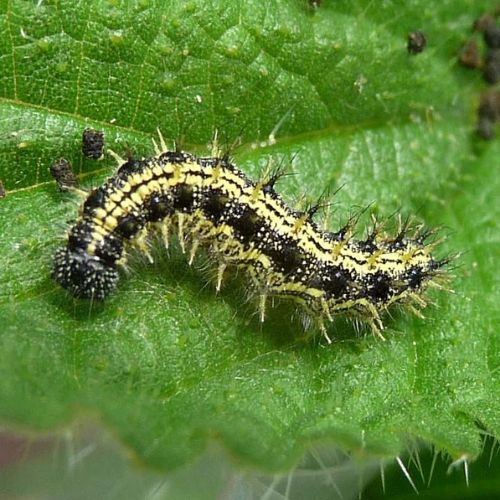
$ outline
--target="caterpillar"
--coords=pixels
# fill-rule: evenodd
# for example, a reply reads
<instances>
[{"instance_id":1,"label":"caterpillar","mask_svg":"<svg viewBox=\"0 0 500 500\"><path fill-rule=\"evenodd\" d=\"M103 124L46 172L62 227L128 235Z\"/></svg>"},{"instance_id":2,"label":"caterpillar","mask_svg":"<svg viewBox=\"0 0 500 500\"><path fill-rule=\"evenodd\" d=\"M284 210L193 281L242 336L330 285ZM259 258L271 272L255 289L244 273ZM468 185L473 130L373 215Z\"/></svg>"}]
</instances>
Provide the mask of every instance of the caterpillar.
<instances>
[{"instance_id":1,"label":"caterpillar","mask_svg":"<svg viewBox=\"0 0 500 500\"><path fill-rule=\"evenodd\" d=\"M200 157L181 151L169 151L160 133L159 147L153 139L155 157L125 160L115 155L120 167L104 184L89 192L81 208L78 220L68 233L66 245L55 252L52 269L52 278L76 298L103 300L115 289L119 280L118 268L126 264L129 247L137 247L149 255L146 242L149 232L161 233L167 248L172 234L176 232L183 253L189 249L190 264L200 247L205 247L217 266L216 290L220 290L226 268L242 269L251 289L258 296L260 319L264 321L267 297L292 299L307 318L317 325L327 341L331 342L325 325L341 313L368 324L382 338L382 315L392 304L404 304L416 314L427 304L423 293L430 285L439 288L448 258L436 259L431 252L438 242L425 243L434 231L420 227L410 233L409 224L400 224L396 234L389 238L376 223L365 239L354 239L352 219L336 233L322 228L312 219L320 205L315 205L304 211L291 208L274 189L280 175L278 171L264 180L252 181L215 147L210 157Z\"/></svg>"}]
</instances>

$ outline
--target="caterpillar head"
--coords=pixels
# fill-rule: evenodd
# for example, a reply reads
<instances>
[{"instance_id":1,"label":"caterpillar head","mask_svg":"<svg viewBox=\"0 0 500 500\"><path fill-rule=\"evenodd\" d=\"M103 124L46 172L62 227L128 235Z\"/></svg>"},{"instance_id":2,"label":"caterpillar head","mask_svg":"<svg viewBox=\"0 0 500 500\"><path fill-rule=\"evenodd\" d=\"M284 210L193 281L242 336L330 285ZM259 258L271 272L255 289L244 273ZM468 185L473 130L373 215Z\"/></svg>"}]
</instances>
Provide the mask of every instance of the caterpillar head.
<instances>
[{"instance_id":1,"label":"caterpillar head","mask_svg":"<svg viewBox=\"0 0 500 500\"><path fill-rule=\"evenodd\" d=\"M105 263L97 256L90 255L81 249L60 248L55 254L52 269L52 276L54 280L71 293L74 297L101 300L105 299L113 290L116 286L119 278L119 275L116 269Z\"/></svg>"}]
</instances>

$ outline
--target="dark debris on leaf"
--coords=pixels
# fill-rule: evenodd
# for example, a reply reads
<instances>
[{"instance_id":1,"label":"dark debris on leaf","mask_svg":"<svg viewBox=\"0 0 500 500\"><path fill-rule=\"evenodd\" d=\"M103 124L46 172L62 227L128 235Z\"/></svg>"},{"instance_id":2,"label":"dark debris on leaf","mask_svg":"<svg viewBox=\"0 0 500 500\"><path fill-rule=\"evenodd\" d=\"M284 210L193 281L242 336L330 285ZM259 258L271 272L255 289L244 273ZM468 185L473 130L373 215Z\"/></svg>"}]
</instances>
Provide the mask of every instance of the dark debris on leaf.
<instances>
[{"instance_id":1,"label":"dark debris on leaf","mask_svg":"<svg viewBox=\"0 0 500 500\"><path fill-rule=\"evenodd\" d=\"M104 134L102 131L90 128L86 128L83 132L82 139L82 152L85 157L96 160L103 158L104 148Z\"/></svg>"},{"instance_id":2,"label":"dark debris on leaf","mask_svg":"<svg viewBox=\"0 0 500 500\"><path fill-rule=\"evenodd\" d=\"M487 92L483 93L478 110L478 125L477 130L480 137L487 140L492 139L495 135L494 127L497 122L500 121L500 90L492 90Z\"/></svg>"},{"instance_id":3,"label":"dark debris on leaf","mask_svg":"<svg viewBox=\"0 0 500 500\"><path fill-rule=\"evenodd\" d=\"M77 187L78 183L70 162L64 158L59 158L61 159L55 161L50 167L49 170L51 175L56 181L58 186L61 191L65 191L71 188Z\"/></svg>"},{"instance_id":4,"label":"dark debris on leaf","mask_svg":"<svg viewBox=\"0 0 500 500\"><path fill-rule=\"evenodd\" d=\"M487 13L482 15L474 21L472 27L473 31L485 32L486 29L490 26L495 23L495 19L494 18L491 14Z\"/></svg>"},{"instance_id":5,"label":"dark debris on leaf","mask_svg":"<svg viewBox=\"0 0 500 500\"><path fill-rule=\"evenodd\" d=\"M472 25L472 30L483 34L482 39L477 34L465 42L458 54L458 60L462 66L482 71L483 78L489 85L496 85L500 80L500 26L496 20L500 15L500 4L494 12L487 12L477 18ZM477 125L477 132L480 137L486 140L491 140L495 135L495 126L500 120L500 91L494 90L485 92L481 95L480 104L477 111L478 118Z\"/></svg>"},{"instance_id":6,"label":"dark debris on leaf","mask_svg":"<svg viewBox=\"0 0 500 500\"><path fill-rule=\"evenodd\" d=\"M425 48L427 44L427 40L425 34L421 31L417 30L408 34L407 49L409 54L415 55L421 53Z\"/></svg>"},{"instance_id":7,"label":"dark debris on leaf","mask_svg":"<svg viewBox=\"0 0 500 500\"><path fill-rule=\"evenodd\" d=\"M465 43L460 51L459 56L459 61L463 66L475 69L482 67L482 58L479 49L479 47L475 39L470 39Z\"/></svg>"},{"instance_id":8,"label":"dark debris on leaf","mask_svg":"<svg viewBox=\"0 0 500 500\"><path fill-rule=\"evenodd\" d=\"M484 40L487 46L492 49L500 49L500 25L496 24L490 24L485 30L483 36L484 36Z\"/></svg>"},{"instance_id":9,"label":"dark debris on leaf","mask_svg":"<svg viewBox=\"0 0 500 500\"><path fill-rule=\"evenodd\" d=\"M495 84L500 81L500 49L490 49L487 54L483 72L484 79L491 84Z\"/></svg>"}]
</instances>

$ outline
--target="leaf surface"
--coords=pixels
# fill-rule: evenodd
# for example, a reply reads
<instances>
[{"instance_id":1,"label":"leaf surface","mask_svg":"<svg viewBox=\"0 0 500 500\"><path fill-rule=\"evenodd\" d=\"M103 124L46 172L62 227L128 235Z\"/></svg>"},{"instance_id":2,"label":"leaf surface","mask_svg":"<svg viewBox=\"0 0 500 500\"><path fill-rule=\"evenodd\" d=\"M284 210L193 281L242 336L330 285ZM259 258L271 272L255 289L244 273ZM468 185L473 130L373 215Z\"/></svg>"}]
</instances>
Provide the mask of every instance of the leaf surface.
<instances>
[{"instance_id":1,"label":"leaf surface","mask_svg":"<svg viewBox=\"0 0 500 500\"><path fill-rule=\"evenodd\" d=\"M423 438L455 457L477 455L481 448L479 427L500 436L500 337L498 331L498 176L499 140L483 145L473 139L474 109L482 84L478 75L456 67L456 53L474 18L489 7L489 2L443 1L437 6L423 0L402 6L399 2L334 2L311 12L304 1L242 2L64 1L27 2L15 0L0 5L0 175L8 194L0 203L0 417L6 421L39 429L54 428L82 413L99 417L146 463L168 469L190 460L216 437L241 460L270 470L289 467L312 441L327 440L360 454L397 455L412 439ZM220 297L214 293L200 262L191 268L176 246L167 252L156 244L154 266L137 257L116 293L102 305L72 300L49 279L51 257L77 213L75 196L58 192L48 173L49 164L62 156L71 161L84 186L94 187L115 169L112 160L97 162L81 159L81 132L87 125L104 130L107 146L120 154L149 155L156 127L187 150L205 155L216 128L223 146L241 140L233 159L254 179L269 162L292 164L295 175L285 178L279 187L291 203L304 193L312 199L343 186L335 196L331 228L338 228L352 212L368 206L385 219L395 212L415 214L429 226L444 226L449 238L441 247L441 254L463 252L453 282L455 293L437 292L424 320L396 312L387 322L387 342L356 334L351 324L338 320L330 332L338 340L332 346L300 340L300 325L289 306L278 307L261 327L252 305L245 302L244 279L230 279ZM428 49L416 57L406 52L406 34L419 27L427 33Z\"/></svg>"}]
</instances>

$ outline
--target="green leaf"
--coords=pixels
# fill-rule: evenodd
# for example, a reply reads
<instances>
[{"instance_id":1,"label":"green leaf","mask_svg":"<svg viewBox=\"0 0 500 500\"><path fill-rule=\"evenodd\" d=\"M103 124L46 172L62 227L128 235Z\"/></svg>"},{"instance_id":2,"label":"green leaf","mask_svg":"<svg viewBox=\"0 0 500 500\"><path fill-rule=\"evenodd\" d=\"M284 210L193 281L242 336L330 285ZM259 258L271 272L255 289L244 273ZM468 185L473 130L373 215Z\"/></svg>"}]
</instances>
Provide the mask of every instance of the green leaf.
<instances>
[{"instance_id":1,"label":"green leaf","mask_svg":"<svg viewBox=\"0 0 500 500\"><path fill-rule=\"evenodd\" d=\"M291 466L310 442L327 440L363 455L396 456L410 441L421 437L455 458L476 456L481 450L481 431L500 437L500 337L498 333L498 175L499 141L482 145L473 140L474 110L482 84L480 75L456 66L456 51L469 32L472 20L490 6L488 1L446 0L434 5L424 0L410 2L325 2L314 12L302 1L241 2L63 1L27 2L16 0L0 4L0 175L8 194L0 203L0 417L7 422L38 429L56 428L81 413L99 418L146 463L168 469L191 460L215 437L240 460L271 470ZM456 293L436 292L424 320L397 313L387 320L386 343L367 335L357 336L352 325L339 319L333 327L334 345L304 341L290 305L279 306L261 328L252 305L245 302L244 280L231 279L219 297L211 290L202 263L189 268L177 246L167 252L156 244L154 266L137 257L114 296L101 305L72 300L49 279L51 257L78 211L75 196L58 192L47 169L59 157L70 159L84 186L94 186L113 171L113 162L83 160L80 150L81 132L86 125L104 130L108 147L122 154L150 155L156 128L185 148L204 155L216 129L223 144L242 141L233 158L250 176L257 176L268 162L292 162L295 176L286 178L280 187L291 202L303 192L312 198L337 189L332 225L338 227L352 211L369 205L383 218L395 213L416 214L429 226L444 226L449 237L440 254L462 252L452 285ZM406 53L406 33L419 28L427 32L428 49L416 57Z\"/></svg>"}]
</instances>

